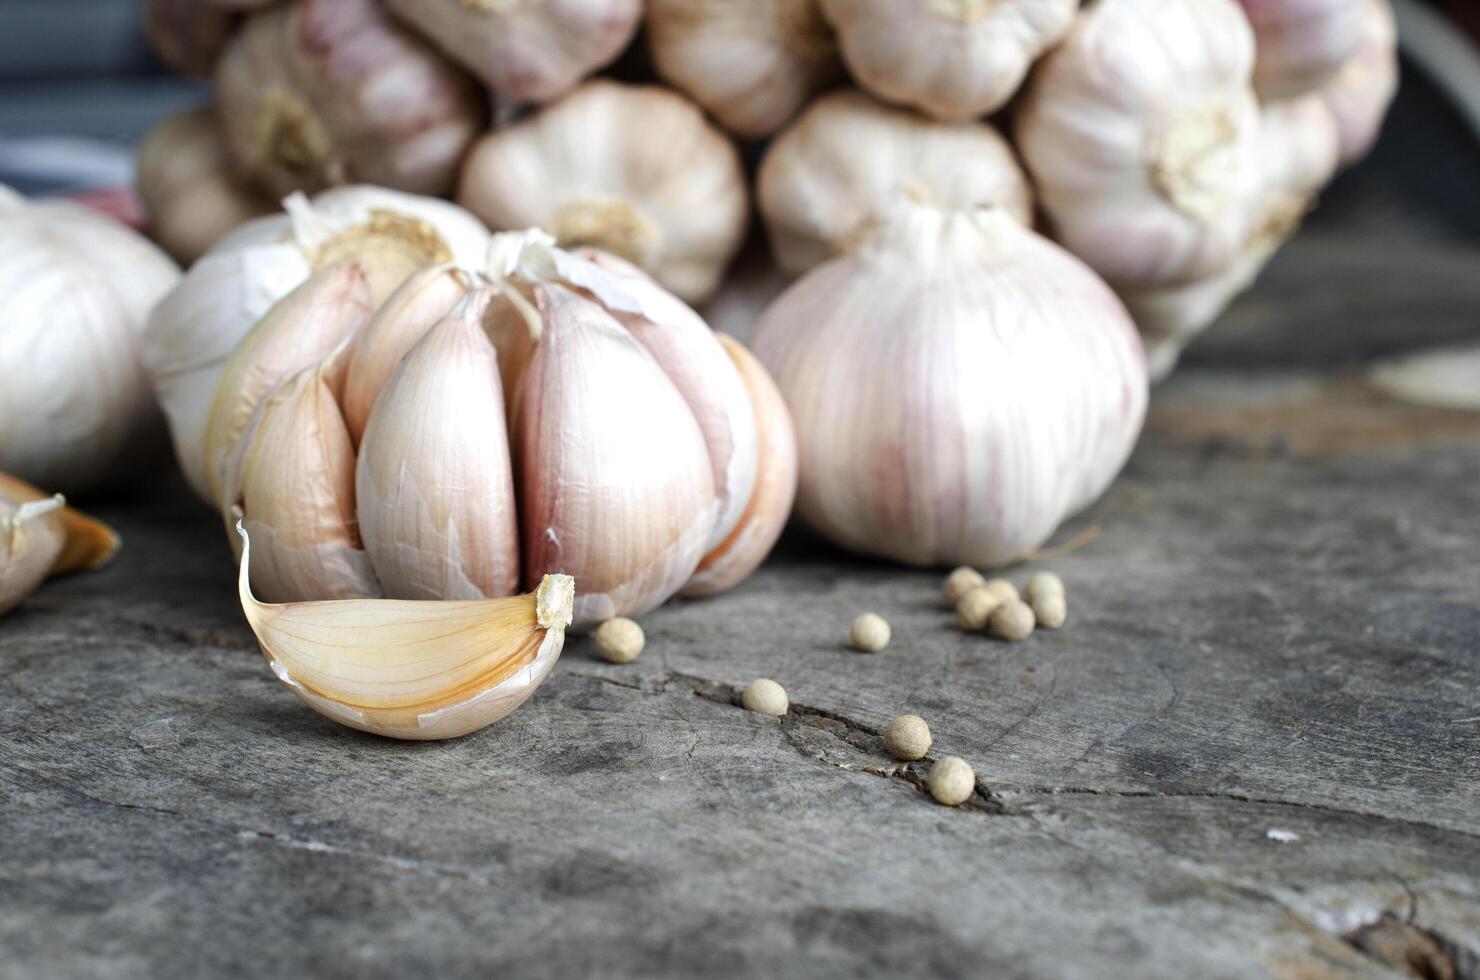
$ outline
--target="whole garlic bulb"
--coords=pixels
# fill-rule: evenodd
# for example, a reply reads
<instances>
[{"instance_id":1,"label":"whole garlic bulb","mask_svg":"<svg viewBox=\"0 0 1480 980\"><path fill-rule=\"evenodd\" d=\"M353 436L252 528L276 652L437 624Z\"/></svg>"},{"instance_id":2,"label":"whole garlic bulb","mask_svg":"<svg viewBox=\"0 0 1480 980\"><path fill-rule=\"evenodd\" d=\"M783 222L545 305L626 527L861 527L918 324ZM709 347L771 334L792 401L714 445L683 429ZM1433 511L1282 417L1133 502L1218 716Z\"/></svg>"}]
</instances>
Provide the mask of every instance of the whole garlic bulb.
<instances>
[{"instance_id":1,"label":"whole garlic bulb","mask_svg":"<svg viewBox=\"0 0 1480 980\"><path fill-rule=\"evenodd\" d=\"M700 301L716 289L727 265L743 241L749 204L745 178L736 148L686 99L668 90L649 86L628 86L602 80L590 82L524 121L481 138L464 165L457 201L498 230L542 227L567 247L591 246L633 262L685 301Z\"/></svg>"},{"instance_id":2,"label":"whole garlic bulb","mask_svg":"<svg viewBox=\"0 0 1480 980\"><path fill-rule=\"evenodd\" d=\"M230 169L213 107L205 106L166 118L149 131L138 150L135 182L149 218L151 235L178 260L188 264L203 254L223 236L248 220L277 210L271 201L236 176Z\"/></svg>"},{"instance_id":3,"label":"whole garlic bulb","mask_svg":"<svg viewBox=\"0 0 1480 980\"><path fill-rule=\"evenodd\" d=\"M814 93L831 83L842 72L834 33L824 18L818 0L648 0L646 27L655 66L664 79L690 95L732 132L744 137L768 136L790 120Z\"/></svg>"},{"instance_id":4,"label":"whole garlic bulb","mask_svg":"<svg viewBox=\"0 0 1480 980\"><path fill-rule=\"evenodd\" d=\"M937 118L960 121L998 110L1018 90L1035 60L1062 37L1074 19L1078 0L821 0L826 16L836 28L845 61L858 84L885 99L914 106Z\"/></svg>"},{"instance_id":5,"label":"whole garlic bulb","mask_svg":"<svg viewBox=\"0 0 1480 980\"><path fill-rule=\"evenodd\" d=\"M297 0L252 14L222 56L216 72L217 93L228 149L240 169L264 188L279 195L362 181L415 193L444 194L451 190L462 153L482 126L483 104L471 81L385 15L373 0Z\"/></svg>"},{"instance_id":6,"label":"whole garlic bulb","mask_svg":"<svg viewBox=\"0 0 1480 980\"><path fill-rule=\"evenodd\" d=\"M865 239L880 211L904 191L923 203L951 209L997 206L1025 225L1032 224L1032 190L1009 145L991 125L982 122L948 123L931 120L905 110L883 106L858 91L846 90L821 97L770 146L758 174L758 197L776 262L786 272L796 275Z\"/></svg>"},{"instance_id":7,"label":"whole garlic bulb","mask_svg":"<svg viewBox=\"0 0 1480 980\"><path fill-rule=\"evenodd\" d=\"M386 0L387 6L406 23L431 40L497 92L514 101L544 102L565 93L585 77L615 59L632 39L642 14L642 0Z\"/></svg>"},{"instance_id":8,"label":"whole garlic bulb","mask_svg":"<svg viewBox=\"0 0 1480 980\"><path fill-rule=\"evenodd\" d=\"M755 351L773 374L794 416L801 469L797 511L817 530L851 550L918 565L1006 563L1043 544L1063 520L1101 495L1130 454L1143 422L1148 395L1145 355L1127 311L1106 285L1078 260L998 210L946 211L904 200L886 213L875 233L857 249L811 270L774 303L756 330Z\"/></svg>"},{"instance_id":9,"label":"whole garlic bulb","mask_svg":"<svg viewBox=\"0 0 1480 980\"><path fill-rule=\"evenodd\" d=\"M1254 81L1260 99L1271 101L1294 98L1314 91L1327 84L1356 53L1362 42L1365 0L1240 0L1253 29L1258 53Z\"/></svg>"},{"instance_id":10,"label":"whole garlic bulb","mask_svg":"<svg viewBox=\"0 0 1480 980\"><path fill-rule=\"evenodd\" d=\"M32 483L71 493L116 480L150 457L159 438L158 417L140 359L140 336L152 305L176 284L180 271L166 255L134 231L109 218L65 201L29 202L0 185L0 363L6 368L0 387L0 468Z\"/></svg>"},{"instance_id":11,"label":"whole garlic bulb","mask_svg":"<svg viewBox=\"0 0 1480 980\"><path fill-rule=\"evenodd\" d=\"M1097 0L1080 15L1064 43L1044 59L1030 84L1016 124L1017 141L1059 241L1114 284L1176 283L1212 273L1231 260L1247 233L1247 203L1252 190L1259 115L1251 81L1254 58L1253 35L1235 0Z\"/></svg>"},{"instance_id":12,"label":"whole garlic bulb","mask_svg":"<svg viewBox=\"0 0 1480 980\"><path fill-rule=\"evenodd\" d=\"M1388 0L1363 0L1363 38L1357 52L1321 90L1321 94L1334 116L1341 137L1341 157L1343 165L1350 165L1367 154L1376 140L1386 113L1397 91L1399 79L1396 23Z\"/></svg>"},{"instance_id":13,"label":"whole garlic bulb","mask_svg":"<svg viewBox=\"0 0 1480 980\"><path fill-rule=\"evenodd\" d=\"M209 411L223 365L242 339L272 306L318 271L343 261L359 264L367 278L372 304L378 306L407 278L424 267L450 261L477 268L486 253L490 235L475 218L450 203L371 187L345 187L320 194L310 201L298 195L285 201L286 212L250 222L220 241L153 310L141 346L145 367L170 426L179 463L195 489L205 499L216 504L207 474L204 440Z\"/></svg>"}]
</instances>

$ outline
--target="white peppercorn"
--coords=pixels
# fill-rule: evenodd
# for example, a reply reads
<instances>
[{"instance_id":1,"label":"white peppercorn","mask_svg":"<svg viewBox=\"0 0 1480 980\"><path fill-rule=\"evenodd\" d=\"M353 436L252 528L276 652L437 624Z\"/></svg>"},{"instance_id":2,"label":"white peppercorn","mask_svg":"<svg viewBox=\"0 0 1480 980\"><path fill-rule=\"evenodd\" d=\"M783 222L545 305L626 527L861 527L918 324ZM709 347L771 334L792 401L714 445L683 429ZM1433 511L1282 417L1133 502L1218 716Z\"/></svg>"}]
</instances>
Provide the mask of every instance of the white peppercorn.
<instances>
[{"instance_id":1,"label":"white peppercorn","mask_svg":"<svg viewBox=\"0 0 1480 980\"><path fill-rule=\"evenodd\" d=\"M927 723L919 715L905 714L892 719L884 731L883 741L886 751L892 756L900 760L911 761L919 760L927 754L932 743L932 739Z\"/></svg>"},{"instance_id":2,"label":"white peppercorn","mask_svg":"<svg viewBox=\"0 0 1480 980\"><path fill-rule=\"evenodd\" d=\"M594 640L602 657L609 662L621 664L630 663L640 655L645 645L645 635L639 624L629 618L617 617L602 623L595 632Z\"/></svg>"},{"instance_id":3,"label":"white peppercorn","mask_svg":"<svg viewBox=\"0 0 1480 980\"><path fill-rule=\"evenodd\" d=\"M853 648L862 652L877 652L883 650L891 640L891 628L886 620L874 613L865 613L860 615L853 621L850 632L850 642Z\"/></svg>"},{"instance_id":4,"label":"white peppercorn","mask_svg":"<svg viewBox=\"0 0 1480 980\"><path fill-rule=\"evenodd\" d=\"M955 806L963 803L971 797L975 787L975 775L970 765L957 756L947 756L934 763L927 777L927 787L936 801L944 805Z\"/></svg>"},{"instance_id":5,"label":"white peppercorn","mask_svg":"<svg viewBox=\"0 0 1480 980\"><path fill-rule=\"evenodd\" d=\"M985 584L985 579L976 569L966 566L961 566L952 571L945 581L944 589L947 600L955 606L970 591Z\"/></svg>"},{"instance_id":6,"label":"white peppercorn","mask_svg":"<svg viewBox=\"0 0 1480 980\"><path fill-rule=\"evenodd\" d=\"M1036 620L1032 609L1018 598L1004 603L993 612L989 623L991 632L1000 639L1012 642L1023 640L1032 634Z\"/></svg>"},{"instance_id":7,"label":"white peppercorn","mask_svg":"<svg viewBox=\"0 0 1480 980\"><path fill-rule=\"evenodd\" d=\"M1063 626L1067 618L1067 607L1066 598L1063 593L1051 593L1033 598L1031 605L1037 624L1047 629L1056 630Z\"/></svg>"},{"instance_id":8,"label":"white peppercorn","mask_svg":"<svg viewBox=\"0 0 1480 980\"><path fill-rule=\"evenodd\" d=\"M783 716L789 711L789 700L785 691L778 683L770 679L763 678L752 681L742 692L741 700L742 706L748 710L766 715Z\"/></svg>"},{"instance_id":9,"label":"white peppercorn","mask_svg":"<svg viewBox=\"0 0 1480 980\"><path fill-rule=\"evenodd\" d=\"M984 583L982 587L988 589L998 596L1004 603L1013 600L1019 600L1021 597L1015 585L1006 579L1002 578L994 578Z\"/></svg>"},{"instance_id":10,"label":"white peppercorn","mask_svg":"<svg viewBox=\"0 0 1480 980\"><path fill-rule=\"evenodd\" d=\"M1051 572L1039 571L1032 575L1025 590L1025 597L1030 603L1039 598L1054 595L1065 596L1065 587L1059 576Z\"/></svg>"},{"instance_id":11,"label":"white peppercorn","mask_svg":"<svg viewBox=\"0 0 1480 980\"><path fill-rule=\"evenodd\" d=\"M964 630L976 632L985 629L990 618L994 611L1003 604L1004 600L998 591L981 586L966 593L957 605L957 623Z\"/></svg>"}]
</instances>

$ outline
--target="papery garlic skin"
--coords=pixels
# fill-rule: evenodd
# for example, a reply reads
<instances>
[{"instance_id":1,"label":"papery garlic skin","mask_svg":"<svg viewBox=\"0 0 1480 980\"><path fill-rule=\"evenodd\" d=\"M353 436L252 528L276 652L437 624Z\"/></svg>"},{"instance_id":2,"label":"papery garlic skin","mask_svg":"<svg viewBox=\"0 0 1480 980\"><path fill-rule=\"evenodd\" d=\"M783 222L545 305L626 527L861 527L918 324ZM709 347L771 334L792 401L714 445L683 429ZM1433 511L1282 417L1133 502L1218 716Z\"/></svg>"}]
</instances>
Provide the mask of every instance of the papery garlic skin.
<instances>
[{"instance_id":1,"label":"papery garlic skin","mask_svg":"<svg viewBox=\"0 0 1480 980\"><path fill-rule=\"evenodd\" d=\"M777 265L794 276L866 239L879 212L904 191L925 203L945 208L999 207L1027 226L1032 222L1033 192L1008 143L987 123L944 123L884 105L853 89L822 96L769 147L758 176L758 199Z\"/></svg>"},{"instance_id":2,"label":"papery garlic skin","mask_svg":"<svg viewBox=\"0 0 1480 980\"><path fill-rule=\"evenodd\" d=\"M39 586L63 551L65 536L58 514L65 502L60 494L52 498L14 503L0 496L0 616L10 611Z\"/></svg>"},{"instance_id":3,"label":"papery garlic skin","mask_svg":"<svg viewBox=\"0 0 1480 980\"><path fill-rule=\"evenodd\" d=\"M1148 392L1144 351L1124 307L1103 282L1075 258L998 211L945 212L905 201L890 211L875 234L856 250L811 270L770 307L758 328L753 348L785 396L796 427L801 471L797 510L809 523L843 547L916 565L1007 563L1042 545L1064 519L1102 495L1131 452L1144 420Z\"/></svg>"},{"instance_id":4,"label":"papery garlic skin","mask_svg":"<svg viewBox=\"0 0 1480 980\"><path fill-rule=\"evenodd\" d=\"M642 0L386 0L386 6L408 25L437 44L451 58L483 80L491 89L516 102L544 102L562 95L588 75L614 60L631 41L642 15Z\"/></svg>"},{"instance_id":5,"label":"papery garlic skin","mask_svg":"<svg viewBox=\"0 0 1480 980\"><path fill-rule=\"evenodd\" d=\"M179 270L167 256L137 233L108 217L61 200L29 202L0 185L0 369L0 468L32 483L71 493L117 481L155 459L160 437L157 414L140 359L140 336L150 309L179 280Z\"/></svg>"},{"instance_id":6,"label":"papery garlic skin","mask_svg":"<svg viewBox=\"0 0 1480 980\"><path fill-rule=\"evenodd\" d=\"M673 92L650 86L627 86L601 80L590 82L522 122L487 135L476 144L465 163L456 200L496 229L544 228L565 247L592 246L635 263L679 297L692 302L711 294L743 239L748 215L748 195L738 153L729 140L704 119L697 107Z\"/></svg>"},{"instance_id":7,"label":"papery garlic skin","mask_svg":"<svg viewBox=\"0 0 1480 980\"><path fill-rule=\"evenodd\" d=\"M821 0L824 12L836 29L848 69L861 86L889 101L907 104L940 119L963 120L984 115L1002 107L1021 85L1034 61L1064 35L1074 18L1079 0Z\"/></svg>"},{"instance_id":8,"label":"papery garlic skin","mask_svg":"<svg viewBox=\"0 0 1480 980\"><path fill-rule=\"evenodd\" d=\"M1376 141L1399 84L1399 70L1396 23L1390 4L1385 0L1363 0L1363 38L1357 52L1321 90L1321 95L1334 117L1340 134L1342 165L1350 165L1365 156Z\"/></svg>"},{"instance_id":9,"label":"papery garlic skin","mask_svg":"<svg viewBox=\"0 0 1480 980\"><path fill-rule=\"evenodd\" d=\"M443 61L422 42L387 17L373 0L295 0L252 15L222 56L215 77L227 145L239 168L266 190L279 195L362 181L410 192L441 195L450 192L463 151L481 127L484 109L471 81Z\"/></svg>"},{"instance_id":10,"label":"papery garlic skin","mask_svg":"<svg viewBox=\"0 0 1480 980\"><path fill-rule=\"evenodd\" d=\"M285 202L287 212L248 223L218 243L153 310L142 341L142 356L152 385L169 422L178 461L196 492L213 504L204 451L205 426L223 364L250 329L279 300L303 283L314 271L341 262L355 262L365 271L373 305L378 307L405 279L425 267L451 261L473 269L484 262L490 235L476 219L451 203L377 188L348 187L322 193L310 201L298 195Z\"/></svg>"},{"instance_id":11,"label":"papery garlic skin","mask_svg":"<svg viewBox=\"0 0 1480 980\"><path fill-rule=\"evenodd\" d=\"M1146 285L1184 282L1214 272L1231 260L1247 234L1247 203L1253 190L1259 111L1251 83L1255 52L1252 31L1235 0L1098 0L1083 11L1061 46L1042 59L1016 116L1016 139L1058 240L1112 283Z\"/></svg>"},{"instance_id":12,"label":"papery garlic skin","mask_svg":"<svg viewBox=\"0 0 1480 980\"><path fill-rule=\"evenodd\" d=\"M834 32L823 16L819 0L648 0L646 26L649 46L658 73L714 115L731 133L754 139L772 134L797 113L809 98L842 74Z\"/></svg>"},{"instance_id":13,"label":"papery garlic skin","mask_svg":"<svg viewBox=\"0 0 1480 980\"><path fill-rule=\"evenodd\" d=\"M1253 28L1258 53L1254 81L1261 100L1274 101L1300 97L1325 86L1356 53L1362 42L1364 0L1239 0Z\"/></svg>"}]
</instances>

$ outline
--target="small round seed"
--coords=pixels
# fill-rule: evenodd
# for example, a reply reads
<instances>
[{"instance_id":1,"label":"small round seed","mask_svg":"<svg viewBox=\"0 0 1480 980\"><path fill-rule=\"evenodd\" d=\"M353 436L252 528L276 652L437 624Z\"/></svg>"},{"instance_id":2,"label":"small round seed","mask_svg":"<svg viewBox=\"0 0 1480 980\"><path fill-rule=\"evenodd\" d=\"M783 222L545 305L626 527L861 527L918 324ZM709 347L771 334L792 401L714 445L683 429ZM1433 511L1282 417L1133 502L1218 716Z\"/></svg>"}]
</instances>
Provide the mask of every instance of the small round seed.
<instances>
[{"instance_id":1,"label":"small round seed","mask_svg":"<svg viewBox=\"0 0 1480 980\"><path fill-rule=\"evenodd\" d=\"M897 717L890 721L884 732L883 740L886 751L892 756L900 760L913 761L921 759L928 753L932 740L928 726L924 719L914 714L905 714Z\"/></svg>"},{"instance_id":2,"label":"small round seed","mask_svg":"<svg viewBox=\"0 0 1480 980\"><path fill-rule=\"evenodd\" d=\"M1063 626L1067 618L1067 607L1066 598L1062 593L1056 594L1051 594L1034 597L1031 607L1038 625L1051 630L1057 630Z\"/></svg>"},{"instance_id":3,"label":"small round seed","mask_svg":"<svg viewBox=\"0 0 1480 980\"><path fill-rule=\"evenodd\" d=\"M1045 571L1040 571L1032 575L1023 594L1030 603L1037 599L1053 595L1063 596L1066 594L1064 584L1058 575Z\"/></svg>"},{"instance_id":4,"label":"small round seed","mask_svg":"<svg viewBox=\"0 0 1480 980\"><path fill-rule=\"evenodd\" d=\"M981 586L966 593L957 605L957 622L962 629L975 632L985 629L992 613L1005 602L998 591Z\"/></svg>"},{"instance_id":5,"label":"small round seed","mask_svg":"<svg viewBox=\"0 0 1480 980\"><path fill-rule=\"evenodd\" d=\"M985 584L985 579L978 571L968 566L961 566L952 571L945 581L944 589L947 600L955 605L970 591Z\"/></svg>"},{"instance_id":6,"label":"small round seed","mask_svg":"<svg viewBox=\"0 0 1480 980\"><path fill-rule=\"evenodd\" d=\"M748 710L767 715L782 716L786 714L789 708L789 701L785 690L774 680L763 678L752 681L744 690L741 698L742 706Z\"/></svg>"},{"instance_id":7,"label":"small round seed","mask_svg":"<svg viewBox=\"0 0 1480 980\"><path fill-rule=\"evenodd\" d=\"M989 624L992 633L999 638L1008 641L1017 641L1025 639L1032 634L1035 624L1035 617L1032 609L1020 600L1013 600L1004 603L993 612Z\"/></svg>"},{"instance_id":8,"label":"small round seed","mask_svg":"<svg viewBox=\"0 0 1480 980\"><path fill-rule=\"evenodd\" d=\"M1019 600L1021 597L1015 585L1005 578L995 578L984 583L983 587L990 590L1000 598L1004 603L1013 600Z\"/></svg>"},{"instance_id":9,"label":"small round seed","mask_svg":"<svg viewBox=\"0 0 1480 980\"><path fill-rule=\"evenodd\" d=\"M639 624L629 618L619 617L604 621L595 631L594 640L602 657L609 662L621 664L630 663L642 653L645 645L645 635Z\"/></svg>"},{"instance_id":10,"label":"small round seed","mask_svg":"<svg viewBox=\"0 0 1480 980\"><path fill-rule=\"evenodd\" d=\"M889 644L891 637L891 628L886 620L874 613L864 613L855 618L850 628L850 643L854 649L863 652L877 652L883 650Z\"/></svg>"},{"instance_id":11,"label":"small round seed","mask_svg":"<svg viewBox=\"0 0 1480 980\"><path fill-rule=\"evenodd\" d=\"M955 806L963 803L970 798L975 786L975 775L970 765L957 756L947 756L934 763L927 777L927 787L936 801L944 805Z\"/></svg>"}]
</instances>

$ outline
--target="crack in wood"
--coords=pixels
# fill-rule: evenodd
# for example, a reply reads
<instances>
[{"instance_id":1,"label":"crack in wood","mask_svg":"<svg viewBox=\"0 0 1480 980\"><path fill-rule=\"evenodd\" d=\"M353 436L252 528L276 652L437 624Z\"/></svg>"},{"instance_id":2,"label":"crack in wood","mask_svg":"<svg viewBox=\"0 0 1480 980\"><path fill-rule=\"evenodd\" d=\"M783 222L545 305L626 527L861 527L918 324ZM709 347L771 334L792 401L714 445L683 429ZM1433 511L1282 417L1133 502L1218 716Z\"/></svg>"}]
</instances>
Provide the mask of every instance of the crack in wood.
<instances>
[{"instance_id":1,"label":"crack in wood","mask_svg":"<svg viewBox=\"0 0 1480 980\"><path fill-rule=\"evenodd\" d=\"M1407 976L1423 980L1478 980L1476 956L1467 952L1446 936L1386 912L1375 920L1342 934L1339 938L1366 957Z\"/></svg>"}]
</instances>

